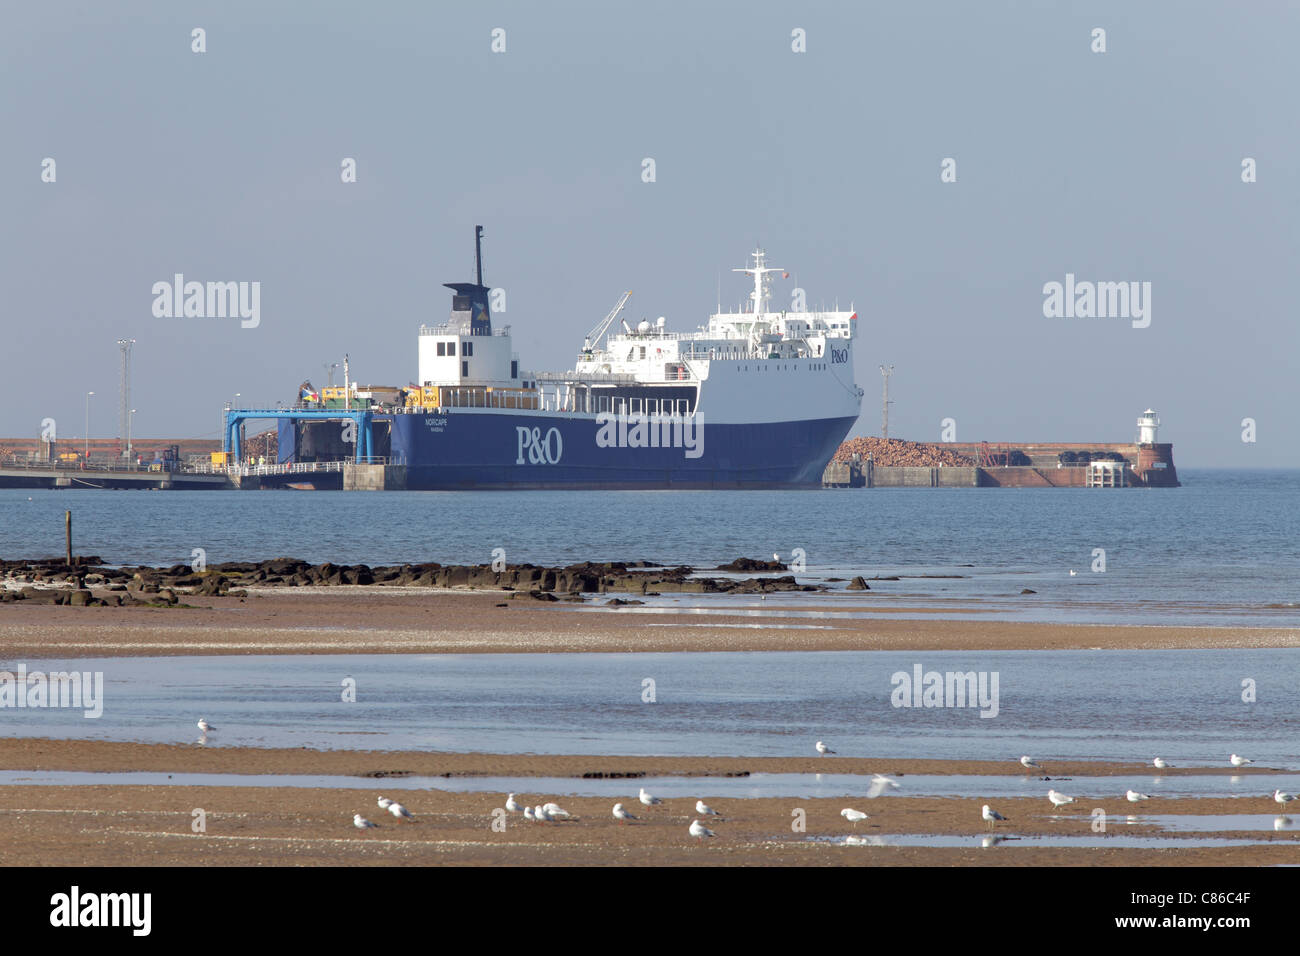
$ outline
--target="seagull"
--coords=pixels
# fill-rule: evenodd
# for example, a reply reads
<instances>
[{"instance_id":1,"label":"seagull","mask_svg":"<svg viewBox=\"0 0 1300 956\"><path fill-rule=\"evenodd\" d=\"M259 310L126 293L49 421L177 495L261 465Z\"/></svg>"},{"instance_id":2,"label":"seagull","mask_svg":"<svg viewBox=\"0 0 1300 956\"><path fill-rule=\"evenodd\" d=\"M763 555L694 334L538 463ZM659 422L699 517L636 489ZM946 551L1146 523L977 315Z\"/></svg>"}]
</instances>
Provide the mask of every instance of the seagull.
<instances>
[{"instance_id":1,"label":"seagull","mask_svg":"<svg viewBox=\"0 0 1300 956\"><path fill-rule=\"evenodd\" d=\"M205 734L212 730L216 730L215 726L209 724L202 716L197 722L197 726L203 734Z\"/></svg>"},{"instance_id":2,"label":"seagull","mask_svg":"<svg viewBox=\"0 0 1300 956\"><path fill-rule=\"evenodd\" d=\"M391 799L381 795L378 797L377 802L378 807L382 809L389 809L393 802Z\"/></svg>"},{"instance_id":3,"label":"seagull","mask_svg":"<svg viewBox=\"0 0 1300 956\"><path fill-rule=\"evenodd\" d=\"M1008 818L991 809L990 805L985 804L982 808L982 818L989 823L991 828L997 821L1006 821Z\"/></svg>"},{"instance_id":4,"label":"seagull","mask_svg":"<svg viewBox=\"0 0 1300 956\"><path fill-rule=\"evenodd\" d=\"M404 806L397 802L392 801L387 808L392 815L399 819L404 819L409 821L413 821L413 816Z\"/></svg>"},{"instance_id":5,"label":"seagull","mask_svg":"<svg viewBox=\"0 0 1300 956\"><path fill-rule=\"evenodd\" d=\"M543 809L550 819L568 818L572 814L552 802L544 805Z\"/></svg>"},{"instance_id":6,"label":"seagull","mask_svg":"<svg viewBox=\"0 0 1300 956\"><path fill-rule=\"evenodd\" d=\"M823 742L819 740L816 743L815 747L818 753L822 755L835 754L836 752L828 748Z\"/></svg>"},{"instance_id":7,"label":"seagull","mask_svg":"<svg viewBox=\"0 0 1300 956\"><path fill-rule=\"evenodd\" d=\"M539 822L550 822L553 818L544 807L540 806L533 807L533 815L535 820Z\"/></svg>"},{"instance_id":8,"label":"seagull","mask_svg":"<svg viewBox=\"0 0 1300 956\"><path fill-rule=\"evenodd\" d=\"M1072 576L1076 576L1078 572L1074 569L1070 569L1069 571L1069 575Z\"/></svg>"},{"instance_id":9,"label":"seagull","mask_svg":"<svg viewBox=\"0 0 1300 956\"><path fill-rule=\"evenodd\" d=\"M1240 767L1255 762L1251 759L1242 757L1234 753L1235 754L1230 755L1229 761L1233 767Z\"/></svg>"},{"instance_id":10,"label":"seagull","mask_svg":"<svg viewBox=\"0 0 1300 956\"><path fill-rule=\"evenodd\" d=\"M1040 765L1032 758L1026 755L1021 757L1020 760L1021 765L1027 769L1042 769Z\"/></svg>"},{"instance_id":11,"label":"seagull","mask_svg":"<svg viewBox=\"0 0 1300 956\"><path fill-rule=\"evenodd\" d=\"M613 808L612 813L615 818L621 823L628 820L637 820L637 817L627 812L621 803L616 803Z\"/></svg>"},{"instance_id":12,"label":"seagull","mask_svg":"<svg viewBox=\"0 0 1300 956\"><path fill-rule=\"evenodd\" d=\"M530 821L536 821L536 818L531 807L525 806L523 812L526 819Z\"/></svg>"},{"instance_id":13,"label":"seagull","mask_svg":"<svg viewBox=\"0 0 1300 956\"><path fill-rule=\"evenodd\" d=\"M888 789L899 789L900 785L893 779L885 775L874 773L866 794L866 798L875 799Z\"/></svg>"},{"instance_id":14,"label":"seagull","mask_svg":"<svg viewBox=\"0 0 1300 956\"><path fill-rule=\"evenodd\" d=\"M1162 757L1156 757L1153 761L1154 767L1158 769L1165 769L1173 765L1168 764Z\"/></svg>"},{"instance_id":15,"label":"seagull","mask_svg":"<svg viewBox=\"0 0 1300 956\"><path fill-rule=\"evenodd\" d=\"M1047 796L1053 805L1058 808L1071 803L1075 802L1075 798L1067 796L1053 789L1050 789Z\"/></svg>"},{"instance_id":16,"label":"seagull","mask_svg":"<svg viewBox=\"0 0 1300 956\"><path fill-rule=\"evenodd\" d=\"M711 838L717 836L713 831L705 827L697 819L692 821L689 830L690 834L701 841L706 837Z\"/></svg>"},{"instance_id":17,"label":"seagull","mask_svg":"<svg viewBox=\"0 0 1300 956\"><path fill-rule=\"evenodd\" d=\"M1151 799L1149 795L1130 789L1126 793L1126 798L1128 802L1135 803Z\"/></svg>"},{"instance_id":18,"label":"seagull","mask_svg":"<svg viewBox=\"0 0 1300 956\"><path fill-rule=\"evenodd\" d=\"M721 816L720 813L707 805L701 800L697 800L696 807L696 811L703 816Z\"/></svg>"},{"instance_id":19,"label":"seagull","mask_svg":"<svg viewBox=\"0 0 1300 956\"><path fill-rule=\"evenodd\" d=\"M780 563L780 558L779 553L773 552L773 561L779 563Z\"/></svg>"},{"instance_id":20,"label":"seagull","mask_svg":"<svg viewBox=\"0 0 1300 956\"><path fill-rule=\"evenodd\" d=\"M1295 795L1284 793L1279 789L1274 791L1273 798L1278 804L1284 805L1287 803L1296 799Z\"/></svg>"},{"instance_id":21,"label":"seagull","mask_svg":"<svg viewBox=\"0 0 1300 956\"><path fill-rule=\"evenodd\" d=\"M855 826L857 822L868 818L867 814L852 808L843 808L840 812L843 817Z\"/></svg>"},{"instance_id":22,"label":"seagull","mask_svg":"<svg viewBox=\"0 0 1300 956\"><path fill-rule=\"evenodd\" d=\"M515 800L515 793L510 793L505 803L505 809L509 812L514 813L520 811L520 806Z\"/></svg>"},{"instance_id":23,"label":"seagull","mask_svg":"<svg viewBox=\"0 0 1300 956\"><path fill-rule=\"evenodd\" d=\"M658 805L662 803L661 799L653 796L647 792L645 788L640 788L639 799L642 804L648 807Z\"/></svg>"},{"instance_id":24,"label":"seagull","mask_svg":"<svg viewBox=\"0 0 1300 956\"><path fill-rule=\"evenodd\" d=\"M354 814L353 822L355 827L363 830L371 828L378 828L378 825L365 818L359 814Z\"/></svg>"}]
</instances>

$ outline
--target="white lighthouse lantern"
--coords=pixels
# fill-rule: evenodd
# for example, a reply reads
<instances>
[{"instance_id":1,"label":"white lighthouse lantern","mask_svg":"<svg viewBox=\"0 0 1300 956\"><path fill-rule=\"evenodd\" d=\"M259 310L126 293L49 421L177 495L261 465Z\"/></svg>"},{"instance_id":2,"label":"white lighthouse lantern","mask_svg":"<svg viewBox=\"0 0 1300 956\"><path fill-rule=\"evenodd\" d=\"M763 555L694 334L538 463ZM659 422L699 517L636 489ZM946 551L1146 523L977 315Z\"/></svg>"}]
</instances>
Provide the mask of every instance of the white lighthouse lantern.
<instances>
[{"instance_id":1,"label":"white lighthouse lantern","mask_svg":"<svg viewBox=\"0 0 1300 956\"><path fill-rule=\"evenodd\" d=\"M1137 421L1139 444L1155 444L1157 440L1157 430L1160 424L1159 418L1152 409L1147 409Z\"/></svg>"}]
</instances>

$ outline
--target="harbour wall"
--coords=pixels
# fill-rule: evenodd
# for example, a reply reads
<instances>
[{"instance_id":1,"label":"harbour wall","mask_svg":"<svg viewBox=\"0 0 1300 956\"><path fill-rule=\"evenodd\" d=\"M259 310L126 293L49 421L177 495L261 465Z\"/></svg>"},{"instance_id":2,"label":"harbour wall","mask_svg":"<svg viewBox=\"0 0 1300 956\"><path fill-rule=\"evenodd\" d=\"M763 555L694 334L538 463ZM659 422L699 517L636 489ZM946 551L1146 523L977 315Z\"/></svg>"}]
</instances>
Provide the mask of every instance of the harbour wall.
<instances>
[{"instance_id":1,"label":"harbour wall","mask_svg":"<svg viewBox=\"0 0 1300 956\"><path fill-rule=\"evenodd\" d=\"M1124 485L1134 487L1177 487L1179 483L1173 461L1172 444L1092 443L945 443L942 447L986 464L966 466L878 466L869 458L862 461L831 461L823 474L823 485L827 487L1011 487L1022 488L1087 487L1088 466L1079 464L1061 463L1061 452L1116 453L1124 459ZM1013 451L1020 452L1022 464L1008 465L987 463L989 455L1004 456Z\"/></svg>"}]
</instances>

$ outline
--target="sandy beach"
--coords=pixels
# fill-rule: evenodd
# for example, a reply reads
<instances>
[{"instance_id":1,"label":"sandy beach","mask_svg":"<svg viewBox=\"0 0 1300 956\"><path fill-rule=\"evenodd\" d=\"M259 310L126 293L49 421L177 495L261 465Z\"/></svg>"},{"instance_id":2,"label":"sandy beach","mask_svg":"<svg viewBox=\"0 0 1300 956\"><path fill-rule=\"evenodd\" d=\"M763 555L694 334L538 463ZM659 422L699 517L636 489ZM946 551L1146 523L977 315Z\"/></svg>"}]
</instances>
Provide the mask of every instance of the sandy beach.
<instances>
[{"instance_id":1,"label":"sandy beach","mask_svg":"<svg viewBox=\"0 0 1300 956\"><path fill-rule=\"evenodd\" d=\"M1277 647L1300 646L1300 631L1291 628L1096 626L979 620L982 609L968 605L902 608L876 599L839 599L816 621L790 612L809 610L775 598L745 608L723 609L706 595L693 595L672 611L639 606L606 607L603 599L581 604L539 602L522 593L355 586L346 588L253 588L247 597L184 596L190 607L94 607L6 605L0 608L0 654L10 658L190 655L197 654L634 652L807 650L1136 649ZM925 615L925 619L898 619L899 614Z\"/></svg>"},{"instance_id":2,"label":"sandy beach","mask_svg":"<svg viewBox=\"0 0 1300 956\"><path fill-rule=\"evenodd\" d=\"M1300 832L1219 831L1207 835L1256 841L1253 846L1203 847L1171 844L1170 848L1017 847L1014 839L988 848L980 845L990 829L980 819L981 798L887 797L871 800L861 796L873 771L888 770L906 787L907 773L1024 774L1013 762L907 761L848 758L720 759L305 751L40 740L0 740L0 767L6 769L375 775L373 788L345 789L242 786L27 786L17 783L0 789L0 858L11 864L38 859L44 864L263 865L270 861L296 865L933 865L1114 865L1135 866L1246 865L1300 862ZM612 799L520 792L520 801L561 803L576 819L539 825L503 811L505 794L385 788L385 774L579 777L592 774L692 775L699 796L722 813L714 838L699 846L687 833L696 798L665 799L658 807L639 806L637 778L628 778L623 803L639 820L622 825L611 816ZM1126 836L1159 836L1157 826L1118 823L1134 809L1120 796L1053 811L1045 799L1009 798L995 801L1009 822L997 825L1002 836L1087 836L1098 806L1117 819L1110 827ZM810 772L861 773L863 789L837 798L719 798L712 795L711 778L751 772ZM1256 797L1152 800L1141 807L1142 814L1271 813L1270 800ZM1059 775L1133 773L1134 765L1061 764ZM378 794L400 799L416 818L410 823L397 821L375 805ZM917 834L957 837L958 846L930 847L887 845ZM854 828L839 815L844 806L859 808L870 816ZM379 824L376 830L358 831L350 822L356 812ZM203 809L206 831L193 832L194 810ZM1230 773L1220 768L1188 768L1167 773ZM1259 777L1259 791L1269 788L1267 771L1245 771ZM793 830L794 811L803 810L804 830ZM847 835L865 840L864 845L842 845Z\"/></svg>"},{"instance_id":3,"label":"sandy beach","mask_svg":"<svg viewBox=\"0 0 1300 956\"><path fill-rule=\"evenodd\" d=\"M956 774L994 777L1025 776L1015 761L997 762L852 757L746 758L605 756L307 750L10 738L0 740L1 770L326 775L373 778L373 789L105 784L34 786L18 781L0 788L0 860L75 865L393 865L1111 865L1132 866L1253 865L1300 862L1300 832L1215 832L1206 836L1251 840L1251 846L1208 847L1186 842L1153 848L1016 846L1016 839L985 848L980 796L862 799L871 774ZM808 604L773 598L741 607L696 594L670 608L539 601L518 593L359 586L252 590L245 596L184 596L190 607L94 607L5 605L0 611L0 655L11 662L56 658L239 654L596 652L1286 647L1300 645L1300 633L1290 629L1090 626L987 621L978 607L905 608L919 620L890 617L900 608L874 599L837 598L809 629ZM518 777L520 790L534 777L627 778L626 804L641 820L622 826L611 817L612 799L548 794L527 795L534 804L555 799L580 819L535 825L515 814L494 830L505 795L432 789L394 791L415 816L415 823L397 823L374 804L388 778L405 777ZM1133 812L1122 796L1053 813L1045 798L998 799L1008 837L1088 836L1095 807L1120 816ZM863 782L839 798L711 798L710 780L754 773L857 774ZM698 846L688 833L694 799L670 799L651 809L635 803L639 778L666 775L698 779L698 794L725 814L716 838ZM1266 797L1154 799L1140 808L1143 814L1269 814L1276 809ZM1051 766L1053 777L1147 774L1147 765L1065 762ZM957 839L956 846L898 846L889 842L942 834ZM1164 774L1242 774L1225 767L1179 767ZM847 805L871 814L854 829L838 813ZM1159 836L1158 827L1123 825L1123 836ZM358 832L350 821L358 811L382 826ZM195 807L206 813L206 833L190 829ZM1265 794L1271 772L1249 768ZM806 829L791 830L794 810L805 811ZM865 845L841 844L850 835Z\"/></svg>"}]
</instances>

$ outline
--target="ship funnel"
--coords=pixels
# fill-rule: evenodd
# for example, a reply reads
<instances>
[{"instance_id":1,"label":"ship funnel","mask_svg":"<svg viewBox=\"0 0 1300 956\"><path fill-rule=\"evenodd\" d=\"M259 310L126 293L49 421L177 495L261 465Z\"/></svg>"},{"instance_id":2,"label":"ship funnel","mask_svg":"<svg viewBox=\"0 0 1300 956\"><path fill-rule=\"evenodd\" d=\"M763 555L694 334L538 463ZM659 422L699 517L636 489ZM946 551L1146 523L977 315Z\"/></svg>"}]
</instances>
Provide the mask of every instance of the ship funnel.
<instances>
[{"instance_id":1,"label":"ship funnel","mask_svg":"<svg viewBox=\"0 0 1300 956\"><path fill-rule=\"evenodd\" d=\"M445 283L444 286L453 290L452 313L453 320L457 318L457 313L468 313L471 335L492 335L488 295L490 290L484 286L481 256L481 241L483 229L482 225L475 225L475 261L476 283Z\"/></svg>"}]
</instances>

